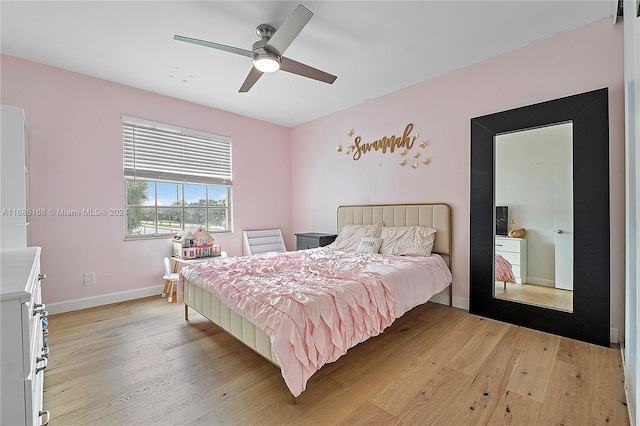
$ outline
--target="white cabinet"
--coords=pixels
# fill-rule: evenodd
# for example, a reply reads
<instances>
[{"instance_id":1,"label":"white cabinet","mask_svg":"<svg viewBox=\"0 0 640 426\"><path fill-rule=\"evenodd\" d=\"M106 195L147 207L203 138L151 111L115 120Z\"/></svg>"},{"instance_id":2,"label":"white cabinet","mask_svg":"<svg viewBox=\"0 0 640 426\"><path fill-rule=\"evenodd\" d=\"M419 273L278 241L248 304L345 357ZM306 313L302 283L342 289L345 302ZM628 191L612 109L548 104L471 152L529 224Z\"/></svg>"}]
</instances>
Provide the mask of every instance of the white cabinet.
<instances>
[{"instance_id":1,"label":"white cabinet","mask_svg":"<svg viewBox=\"0 0 640 426\"><path fill-rule=\"evenodd\" d=\"M517 283L521 284L527 282L527 240L523 238L497 237L496 235L495 240L495 254L498 254L505 258L512 266L512 270Z\"/></svg>"},{"instance_id":2,"label":"white cabinet","mask_svg":"<svg viewBox=\"0 0 640 426\"><path fill-rule=\"evenodd\" d=\"M41 299L40 283L44 277L40 271L40 246L17 249L4 249L0 251L0 276L2 284L0 294L0 374L2 378L0 385L0 425L39 425L49 423L49 414L43 410L43 391L44 371L47 365L48 357L47 330L46 326L47 318Z\"/></svg>"},{"instance_id":3,"label":"white cabinet","mask_svg":"<svg viewBox=\"0 0 640 426\"><path fill-rule=\"evenodd\" d=\"M0 190L0 226L1 230L0 237L0 248L12 248L25 247L29 245L29 203L28 186L29 178L27 165L28 152L27 133L27 125L23 109L15 106L1 105L0 174Z\"/></svg>"}]
</instances>

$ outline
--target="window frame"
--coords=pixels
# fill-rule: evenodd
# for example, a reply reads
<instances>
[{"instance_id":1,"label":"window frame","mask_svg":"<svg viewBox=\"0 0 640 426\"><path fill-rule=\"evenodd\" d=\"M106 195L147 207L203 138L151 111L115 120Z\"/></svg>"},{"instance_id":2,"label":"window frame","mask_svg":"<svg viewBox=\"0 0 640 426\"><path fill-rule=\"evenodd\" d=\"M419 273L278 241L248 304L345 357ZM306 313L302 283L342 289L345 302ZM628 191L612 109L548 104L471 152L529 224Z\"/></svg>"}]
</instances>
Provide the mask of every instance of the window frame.
<instances>
[{"instance_id":1,"label":"window frame","mask_svg":"<svg viewBox=\"0 0 640 426\"><path fill-rule=\"evenodd\" d=\"M124 240L154 239L172 237L177 231L196 223L187 223L188 210L204 210L204 223L197 223L205 226L208 232L212 234L233 233L232 198L232 138L161 123L154 122L122 115L123 141L123 169L124 203L126 211L124 226ZM138 208L152 209L154 233L129 234L129 210ZM129 204L129 183L138 181L153 185L152 191L147 187L144 192L151 192L153 199L148 198L149 204ZM162 183L174 184L179 186L180 199L173 205L160 204L158 186ZM159 232L162 209L180 209L179 227L169 226L169 232ZM188 185L204 186L204 206L191 206L186 203L185 188ZM187 160L189 155L193 156L213 158L212 173L197 167L195 175L188 173ZM225 215L225 229L219 230L210 228L211 211L222 210ZM211 205L210 192L212 187L225 188L225 205ZM150 141L152 145L159 144L160 148L156 149L148 157L144 156L144 148L149 148L144 144ZM154 157L164 157L159 171L153 168ZM178 155L174 158L162 151L165 142L169 152L181 151L183 155ZM137 144L136 133L139 126L146 138ZM197 147L204 145L210 148L201 154ZM136 170L137 160L141 158L141 163L146 165ZM193 146L187 146L193 138L197 138ZM145 163L150 157L152 163ZM152 139L157 134L160 138ZM140 152L135 151L140 146ZM146 164L151 164L149 169Z\"/></svg>"}]
</instances>

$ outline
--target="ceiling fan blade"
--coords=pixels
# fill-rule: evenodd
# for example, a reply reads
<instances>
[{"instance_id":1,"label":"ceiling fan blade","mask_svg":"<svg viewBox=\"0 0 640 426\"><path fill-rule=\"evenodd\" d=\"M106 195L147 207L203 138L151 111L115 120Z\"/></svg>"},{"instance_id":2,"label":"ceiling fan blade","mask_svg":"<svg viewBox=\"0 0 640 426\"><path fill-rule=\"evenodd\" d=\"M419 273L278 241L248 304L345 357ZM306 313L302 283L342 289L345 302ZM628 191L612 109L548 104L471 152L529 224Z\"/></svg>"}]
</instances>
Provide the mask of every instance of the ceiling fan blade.
<instances>
[{"instance_id":1,"label":"ceiling fan blade","mask_svg":"<svg viewBox=\"0 0 640 426\"><path fill-rule=\"evenodd\" d=\"M264 73L254 68L256 67L252 67L249 73L241 87L239 91L240 93L244 93L249 91L251 88L262 75Z\"/></svg>"},{"instance_id":2,"label":"ceiling fan blade","mask_svg":"<svg viewBox=\"0 0 640 426\"><path fill-rule=\"evenodd\" d=\"M174 35L175 40L199 45L216 49L233 53L248 57L253 58L253 52L251 51L226 45L203 40L177 35Z\"/></svg>"},{"instance_id":3,"label":"ceiling fan blade","mask_svg":"<svg viewBox=\"0 0 640 426\"><path fill-rule=\"evenodd\" d=\"M299 75L316 80L331 84L337 79L337 76L330 74L312 67L290 59L282 56L281 60L280 69L284 71Z\"/></svg>"},{"instance_id":4,"label":"ceiling fan blade","mask_svg":"<svg viewBox=\"0 0 640 426\"><path fill-rule=\"evenodd\" d=\"M300 3L296 8L276 31L267 43L265 47L281 56L313 16L313 13L302 5Z\"/></svg>"}]
</instances>

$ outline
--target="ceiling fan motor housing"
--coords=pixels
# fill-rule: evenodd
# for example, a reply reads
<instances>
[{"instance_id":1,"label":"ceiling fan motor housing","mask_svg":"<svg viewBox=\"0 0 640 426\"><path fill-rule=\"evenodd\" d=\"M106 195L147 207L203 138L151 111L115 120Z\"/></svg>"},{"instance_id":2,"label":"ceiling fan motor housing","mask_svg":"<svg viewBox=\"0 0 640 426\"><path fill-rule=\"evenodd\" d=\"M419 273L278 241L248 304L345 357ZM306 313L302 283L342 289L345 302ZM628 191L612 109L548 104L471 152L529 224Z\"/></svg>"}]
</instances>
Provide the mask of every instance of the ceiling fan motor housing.
<instances>
[{"instance_id":1,"label":"ceiling fan motor housing","mask_svg":"<svg viewBox=\"0 0 640 426\"><path fill-rule=\"evenodd\" d=\"M269 39L273 36L276 31L274 27L270 25L266 24L260 24L256 29L256 34L262 39L266 38Z\"/></svg>"},{"instance_id":2,"label":"ceiling fan motor housing","mask_svg":"<svg viewBox=\"0 0 640 426\"><path fill-rule=\"evenodd\" d=\"M275 32L275 30L271 25L263 24L257 27L256 32L261 39L257 41L253 44L254 60L256 59L256 55L268 56L273 58L277 58L279 63L280 56L275 52L266 48L265 47L268 42Z\"/></svg>"},{"instance_id":3,"label":"ceiling fan motor housing","mask_svg":"<svg viewBox=\"0 0 640 426\"><path fill-rule=\"evenodd\" d=\"M278 70L280 66L280 57L277 53L272 51L265 47L276 30L271 26L267 24L262 24L256 28L256 33L261 39L255 42L252 49L254 53L253 58L254 66L264 72L273 72ZM267 69L257 63L261 61L268 63Z\"/></svg>"}]
</instances>

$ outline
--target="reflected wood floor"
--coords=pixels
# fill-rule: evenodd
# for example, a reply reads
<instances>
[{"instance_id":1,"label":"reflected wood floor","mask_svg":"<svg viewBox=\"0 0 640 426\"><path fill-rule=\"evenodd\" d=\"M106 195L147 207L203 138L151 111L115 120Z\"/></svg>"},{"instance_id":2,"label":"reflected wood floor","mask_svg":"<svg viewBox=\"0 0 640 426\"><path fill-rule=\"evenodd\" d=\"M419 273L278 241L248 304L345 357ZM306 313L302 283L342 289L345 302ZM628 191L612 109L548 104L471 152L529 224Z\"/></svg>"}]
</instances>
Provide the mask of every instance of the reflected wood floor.
<instances>
[{"instance_id":1,"label":"reflected wood floor","mask_svg":"<svg viewBox=\"0 0 640 426\"><path fill-rule=\"evenodd\" d=\"M619 349L605 348L471 315L466 311L430 302L407 313L379 336L358 345L334 363L326 365L312 377L296 405L288 405L288 393L277 368L191 309L187 323L182 305L170 304L159 296L49 316L51 354L45 377L44 407L51 412L50 425L338 425L377 424L464 425L581 425L594 424L629 425Z\"/></svg>"},{"instance_id":2,"label":"reflected wood floor","mask_svg":"<svg viewBox=\"0 0 640 426\"><path fill-rule=\"evenodd\" d=\"M521 284L506 282L506 291L504 281L498 281L495 287L495 297L505 299L519 301L530 304L555 308L570 312L573 312L573 292L568 290L556 289L555 287L551 287L525 283Z\"/></svg>"}]
</instances>

